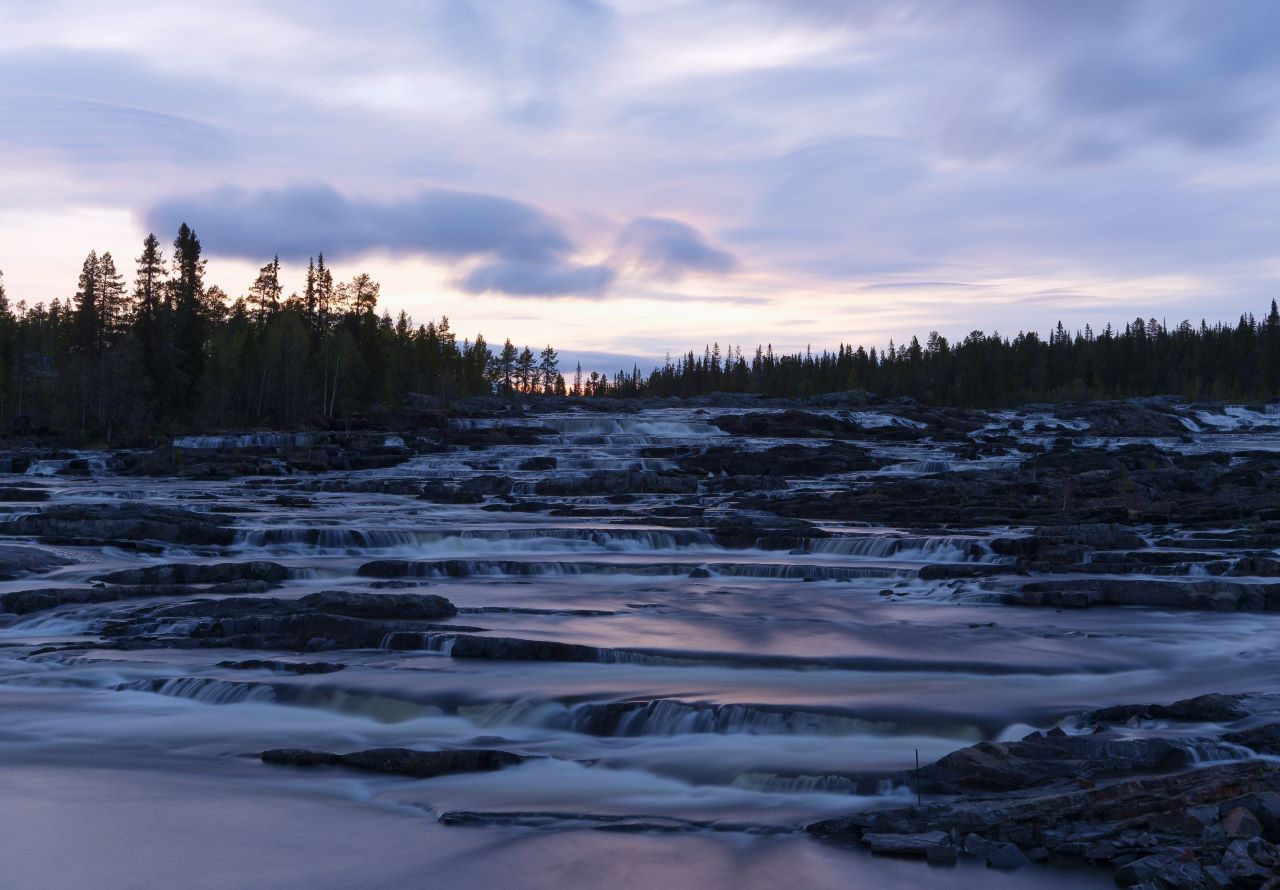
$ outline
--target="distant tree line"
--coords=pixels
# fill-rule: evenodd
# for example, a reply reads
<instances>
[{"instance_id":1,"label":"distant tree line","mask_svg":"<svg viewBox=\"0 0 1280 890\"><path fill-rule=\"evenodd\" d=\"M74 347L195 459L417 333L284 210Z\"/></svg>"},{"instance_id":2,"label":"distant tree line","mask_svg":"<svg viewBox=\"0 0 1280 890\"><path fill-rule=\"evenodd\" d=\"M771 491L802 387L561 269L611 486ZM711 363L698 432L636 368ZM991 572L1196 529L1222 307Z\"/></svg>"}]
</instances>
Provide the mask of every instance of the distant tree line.
<instances>
[{"instance_id":1,"label":"distant tree line","mask_svg":"<svg viewBox=\"0 0 1280 890\"><path fill-rule=\"evenodd\" d=\"M304 291L284 297L278 256L263 266L245 294L234 299L205 279L205 261L196 232L183 223L167 258L156 235L145 238L130 286L111 253L91 252L83 262L73 298L29 305L9 302L0 276L0 425L13 431L50 430L110 441L169 430L328 423L382 407L402 405L411 392L446 400L475 394L566 392L555 349L549 346L536 356L529 348L518 349L509 341L495 354L481 336L459 342L446 317L417 326L407 314L377 314L380 285L367 274L336 282L321 253L309 263Z\"/></svg>"},{"instance_id":2,"label":"distant tree line","mask_svg":"<svg viewBox=\"0 0 1280 890\"><path fill-rule=\"evenodd\" d=\"M753 393L777 397L801 397L854 389L886 396L910 396L931 404L983 407L1010 406L1029 402L1123 398L1166 393L1194 400L1271 400L1280 396L1280 313L1274 300L1264 319L1243 315L1235 325L1182 322L1173 328L1162 322L1138 318L1116 331L1109 324L1098 334L1089 327L1071 334L1059 323L1046 339L1031 331L1008 337L975 331L954 344L934 331L923 345L915 336L908 344L890 344L880 350L841 344L835 352L778 354L770 346L758 347L749 358L738 347L722 351L718 344L706 347L701 355L691 352L643 374L637 366L609 377L593 373L584 379L578 374L571 392L587 395L622 397L688 397L716 392Z\"/></svg>"}]
</instances>

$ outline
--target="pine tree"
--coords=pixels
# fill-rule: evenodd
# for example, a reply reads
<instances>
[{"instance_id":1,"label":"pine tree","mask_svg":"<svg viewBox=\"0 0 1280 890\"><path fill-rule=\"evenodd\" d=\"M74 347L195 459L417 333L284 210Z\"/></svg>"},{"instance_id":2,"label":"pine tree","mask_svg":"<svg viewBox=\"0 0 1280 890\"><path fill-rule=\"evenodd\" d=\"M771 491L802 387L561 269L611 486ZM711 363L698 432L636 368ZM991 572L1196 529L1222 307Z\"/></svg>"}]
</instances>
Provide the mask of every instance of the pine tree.
<instances>
[{"instance_id":1,"label":"pine tree","mask_svg":"<svg viewBox=\"0 0 1280 890\"><path fill-rule=\"evenodd\" d=\"M516 363L515 379L521 392L528 393L532 391L536 378L536 368L534 355L527 345L520 353Z\"/></svg>"},{"instance_id":2,"label":"pine tree","mask_svg":"<svg viewBox=\"0 0 1280 890\"><path fill-rule=\"evenodd\" d=\"M540 360L537 368L543 392L553 392L556 378L559 372L559 360L557 351L549 344L540 352Z\"/></svg>"},{"instance_id":3,"label":"pine tree","mask_svg":"<svg viewBox=\"0 0 1280 890\"><path fill-rule=\"evenodd\" d=\"M348 309L358 315L373 315L380 295L380 285L369 274L361 273L353 278L349 288L350 301Z\"/></svg>"},{"instance_id":4,"label":"pine tree","mask_svg":"<svg viewBox=\"0 0 1280 890\"><path fill-rule=\"evenodd\" d=\"M97 272L98 278L96 287L99 310L99 334L98 351L102 351L110 341L123 331L127 324L129 311L127 293L123 276L117 271L111 252L105 252L99 259Z\"/></svg>"},{"instance_id":5,"label":"pine tree","mask_svg":"<svg viewBox=\"0 0 1280 890\"><path fill-rule=\"evenodd\" d=\"M273 260L261 268L255 281L249 290L250 306L259 325L264 324L267 318L279 311L279 306L282 289L279 279L280 265L278 254Z\"/></svg>"},{"instance_id":6,"label":"pine tree","mask_svg":"<svg viewBox=\"0 0 1280 890\"><path fill-rule=\"evenodd\" d=\"M102 310L98 289L100 281L100 263L96 251L91 251L83 262L75 298L75 342L77 348L83 356L95 356L99 353Z\"/></svg>"},{"instance_id":7,"label":"pine tree","mask_svg":"<svg viewBox=\"0 0 1280 890\"><path fill-rule=\"evenodd\" d=\"M173 306L173 331L172 346L176 356L176 365L180 373L164 406L166 414L175 416L191 409L204 374L207 313L203 280L205 266L200 242L195 232L183 222L174 241L173 276L169 283Z\"/></svg>"},{"instance_id":8,"label":"pine tree","mask_svg":"<svg viewBox=\"0 0 1280 890\"><path fill-rule=\"evenodd\" d=\"M513 378L518 355L518 351L508 338L504 344L502 351L497 361L497 379L504 393L510 393L513 388Z\"/></svg>"}]
</instances>

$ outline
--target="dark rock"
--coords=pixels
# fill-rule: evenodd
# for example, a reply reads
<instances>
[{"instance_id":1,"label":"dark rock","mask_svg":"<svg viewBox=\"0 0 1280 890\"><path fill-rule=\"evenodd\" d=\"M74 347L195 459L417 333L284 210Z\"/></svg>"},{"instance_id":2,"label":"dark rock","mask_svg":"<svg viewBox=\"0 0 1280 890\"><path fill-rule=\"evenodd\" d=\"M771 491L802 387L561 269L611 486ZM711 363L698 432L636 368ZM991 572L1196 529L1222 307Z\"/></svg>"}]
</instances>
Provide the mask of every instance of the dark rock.
<instances>
[{"instance_id":1,"label":"dark rock","mask_svg":"<svg viewBox=\"0 0 1280 890\"><path fill-rule=\"evenodd\" d=\"M547 471L556 469L557 465L557 460L554 456L547 455L543 456L537 456L525 459L519 466L520 471Z\"/></svg>"},{"instance_id":2,"label":"dark rock","mask_svg":"<svg viewBox=\"0 0 1280 890\"><path fill-rule=\"evenodd\" d=\"M1280 722L1274 722L1240 731L1226 734L1223 738L1228 741L1248 747L1261 754L1280 755Z\"/></svg>"},{"instance_id":3,"label":"dark rock","mask_svg":"<svg viewBox=\"0 0 1280 890\"><path fill-rule=\"evenodd\" d=\"M277 563L264 561L252 561L211 564L185 563L168 564L121 570L102 576L98 579L108 584L139 585L169 585L216 584L243 581L260 581L277 585L287 579L289 573L285 567Z\"/></svg>"},{"instance_id":4,"label":"dark rock","mask_svg":"<svg viewBox=\"0 0 1280 890\"><path fill-rule=\"evenodd\" d=\"M1112 706L1088 712L1084 717L1085 722L1126 723L1135 718L1146 720L1173 720L1189 722L1204 722L1225 723L1242 719L1250 713L1241 705L1245 696L1213 693L1173 702L1167 705L1155 704ZM1242 744L1249 744L1227 735L1228 740ZM1276 724L1277 730L1280 731L1280 724Z\"/></svg>"},{"instance_id":5,"label":"dark rock","mask_svg":"<svg viewBox=\"0 0 1280 890\"><path fill-rule=\"evenodd\" d=\"M942 830L915 834L866 833L862 837L862 841L869 846L873 853L884 855L917 858L925 858L932 851L951 847L950 835Z\"/></svg>"},{"instance_id":6,"label":"dark rock","mask_svg":"<svg viewBox=\"0 0 1280 890\"><path fill-rule=\"evenodd\" d=\"M1030 788L1054 782L1074 783L1103 776L1169 769L1194 763L1199 755L1196 742L1158 737L1122 739L1108 733L1070 736L1033 735L1021 741L1004 743L984 742L953 752L921 770L919 781L926 793L953 793L971 791L1004 791ZM1213 746L1210 740L1199 740L1200 746Z\"/></svg>"},{"instance_id":7,"label":"dark rock","mask_svg":"<svg viewBox=\"0 0 1280 890\"><path fill-rule=\"evenodd\" d=\"M10 544L0 544L0 578L12 578L35 573L43 573L53 568L69 564L73 561L63 555L30 545Z\"/></svg>"},{"instance_id":8,"label":"dark rock","mask_svg":"<svg viewBox=\"0 0 1280 890\"><path fill-rule=\"evenodd\" d=\"M1016 869L1030 864L1029 858L1014 844L1006 842L992 842L976 834L969 834L965 840L964 847L967 852L985 861L989 867L1006 870Z\"/></svg>"},{"instance_id":9,"label":"dark rock","mask_svg":"<svg viewBox=\"0 0 1280 890\"><path fill-rule=\"evenodd\" d=\"M274 749L262 752L261 759L264 763L283 764L305 767L336 765L360 770L419 778L428 778L455 773L491 771L522 763L528 758L511 752L489 749L469 749L434 751L421 751L403 748L379 748L339 754L301 749Z\"/></svg>"},{"instance_id":10,"label":"dark rock","mask_svg":"<svg viewBox=\"0 0 1280 890\"><path fill-rule=\"evenodd\" d=\"M0 612L23 614L49 610L65 605L76 605L139 599L165 597L180 599L202 594L241 594L265 592L273 587L265 582L247 581L220 584L199 588L176 585L116 585L108 587L68 588L44 588L0 594Z\"/></svg>"},{"instance_id":11,"label":"dark rock","mask_svg":"<svg viewBox=\"0 0 1280 890\"><path fill-rule=\"evenodd\" d=\"M451 617L457 613L453 605L442 597L424 594L375 594L327 591L294 600L258 597L228 597L137 609L133 615L104 624L102 635L117 640L134 640L158 643L301 651L379 647L397 634L409 633L420 638L424 632L444 630L475 631L481 628L428 623L423 619ZM386 598L384 605L372 601Z\"/></svg>"},{"instance_id":12,"label":"dark rock","mask_svg":"<svg viewBox=\"0 0 1280 890\"><path fill-rule=\"evenodd\" d=\"M120 540L129 541L146 540L195 545L226 545L232 543L234 534L225 524L229 522L227 517L150 504L123 503L90 505L54 505L38 513L16 518L4 524L3 530L10 534L29 535L52 540L81 539L101 544Z\"/></svg>"},{"instance_id":13,"label":"dark rock","mask_svg":"<svg viewBox=\"0 0 1280 890\"><path fill-rule=\"evenodd\" d=\"M457 614L457 610L451 602L442 596L431 594L411 594L371 593L337 590L327 590L305 596L297 600L297 605L303 609L357 617L415 619L433 619L451 617Z\"/></svg>"},{"instance_id":14,"label":"dark rock","mask_svg":"<svg viewBox=\"0 0 1280 890\"><path fill-rule=\"evenodd\" d=\"M873 458L866 448L837 442L821 446L787 444L760 451L749 451L732 445L712 446L700 451L687 454L677 461L682 471L703 475L787 478L817 477L879 467L884 462Z\"/></svg>"},{"instance_id":15,"label":"dark rock","mask_svg":"<svg viewBox=\"0 0 1280 890\"><path fill-rule=\"evenodd\" d=\"M710 423L731 435L742 436L782 438L840 438L851 439L861 437L865 431L857 424L830 416L791 409L779 412L736 414L726 414L708 419Z\"/></svg>"},{"instance_id":16,"label":"dark rock","mask_svg":"<svg viewBox=\"0 0 1280 890\"><path fill-rule=\"evenodd\" d=\"M1228 838L1242 838L1246 839L1262 835L1262 826L1258 819L1246 808L1237 806L1224 815L1221 822L1221 829Z\"/></svg>"},{"instance_id":17,"label":"dark rock","mask_svg":"<svg viewBox=\"0 0 1280 890\"><path fill-rule=\"evenodd\" d=\"M302 675L311 674L323 674L337 672L345 669L346 665L341 663L327 662L292 662L276 660L250 659L237 661L222 661L217 664L219 668L238 670L269 670Z\"/></svg>"},{"instance_id":18,"label":"dark rock","mask_svg":"<svg viewBox=\"0 0 1280 890\"><path fill-rule=\"evenodd\" d=\"M0 502L20 503L41 502L49 500L50 496L49 492L43 488L19 485L0 485Z\"/></svg>"}]
</instances>

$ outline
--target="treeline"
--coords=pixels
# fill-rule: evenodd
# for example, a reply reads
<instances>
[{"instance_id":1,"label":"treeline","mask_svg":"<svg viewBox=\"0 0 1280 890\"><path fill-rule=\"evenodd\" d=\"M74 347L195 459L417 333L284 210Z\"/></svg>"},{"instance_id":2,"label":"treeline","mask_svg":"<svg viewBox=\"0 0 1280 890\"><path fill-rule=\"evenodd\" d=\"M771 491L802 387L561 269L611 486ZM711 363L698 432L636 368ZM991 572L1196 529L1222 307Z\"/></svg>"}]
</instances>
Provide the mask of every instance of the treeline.
<instances>
[{"instance_id":1,"label":"treeline","mask_svg":"<svg viewBox=\"0 0 1280 890\"><path fill-rule=\"evenodd\" d=\"M1280 313L1274 300L1263 320L1245 314L1235 325L1182 322L1174 328L1154 319L1136 319L1119 331L1109 325L1097 334L1089 327L1071 334L1059 323L1046 340L1033 331L1010 337L976 331L954 344L934 331L923 345L914 336L908 344L869 349L841 344L835 352L778 354L770 347L757 348L749 358L736 347L722 352L718 344L667 362L646 375L637 368L608 377L592 374L573 389L588 395L623 397L687 397L717 392L754 393L777 397L801 397L854 389L886 396L910 396L931 404L983 407L1010 406L1029 402L1119 398L1164 394L1196 400L1270 400L1280 396Z\"/></svg>"},{"instance_id":2,"label":"treeline","mask_svg":"<svg viewBox=\"0 0 1280 890\"><path fill-rule=\"evenodd\" d=\"M183 223L167 259L154 233L146 238L129 284L110 253L91 252L82 265L74 297L43 304L10 303L0 276L0 426L16 432L48 430L113 441L163 431L267 425L290 426L331 423L378 408L403 404L411 392L447 401L472 394L566 392L556 352L550 345L538 355L507 342L495 355L481 335L459 342L446 317L418 326L402 311L397 318L377 313L380 285L367 274L336 282L322 254L309 263L304 292L283 296L278 256L262 267L248 291L235 299L205 279L205 261L197 234Z\"/></svg>"}]
</instances>

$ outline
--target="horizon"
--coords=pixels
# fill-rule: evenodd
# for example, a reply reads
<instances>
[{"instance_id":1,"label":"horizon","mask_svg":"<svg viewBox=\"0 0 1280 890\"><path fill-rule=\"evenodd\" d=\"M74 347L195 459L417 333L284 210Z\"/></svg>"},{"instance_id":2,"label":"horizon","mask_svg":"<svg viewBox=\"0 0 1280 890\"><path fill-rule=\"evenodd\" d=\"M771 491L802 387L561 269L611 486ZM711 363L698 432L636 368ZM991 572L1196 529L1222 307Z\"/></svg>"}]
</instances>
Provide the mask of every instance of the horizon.
<instances>
[{"instance_id":1,"label":"horizon","mask_svg":"<svg viewBox=\"0 0 1280 890\"><path fill-rule=\"evenodd\" d=\"M566 377L579 365L583 374L596 372L607 378L620 371L626 374L636 367L644 374L663 367L668 361L678 361L688 355L700 356L714 345L726 354L745 345L711 340L681 349L666 350L657 357L559 347L556 343L546 344L557 348ZM883 343L863 342L808 343L788 347L770 342L751 343L742 353L748 357L758 349L767 349L778 355L800 355L812 350L815 354L833 352L841 348L864 349L871 353L882 352L890 345L905 346L915 340L924 341L936 332L955 345L972 333L1009 340L1027 334L1034 334L1044 341L1062 323L1060 319L1040 326L1014 330L977 329L951 334L933 329L890 338ZM1086 321L1077 328L1062 325L1069 335L1078 336L1091 332L1099 335L1105 328L1124 332L1136 317L1148 322L1154 321L1171 330L1185 323L1202 326L1233 325L1243 318L1262 319L1263 311L1244 310L1238 318L1178 318L1139 316L1122 320ZM450 329L459 339L474 342L477 335L483 336L491 353L500 352L503 340L510 340L518 347L535 348L545 345L520 341L501 331L490 334L483 331L468 332L450 318ZM73 306L73 297L55 297L48 301L31 301L8 293L4 271L0 267L0 289L4 290L11 307L22 302L28 309L57 300L67 307ZM206 274L206 287L219 287L225 294L227 307L247 298L248 286L238 293L227 289ZM307 275L302 271L298 288L283 284L292 280L288 274L280 274L284 297L299 298ZM380 299L376 311L379 316L386 314L395 319L403 309ZM426 318L409 315L415 327L440 322L441 316ZM127 288L132 292L133 276L126 271L124 277ZM339 271L334 280L343 281L346 276ZM116 263L123 270L131 269L131 265ZM1267 305L1276 307L1276 299L1272 298ZM375 271L369 275L377 282L378 277ZM288 265L280 262L282 273ZM198 228L191 226L192 231L198 236ZM96 251L99 256L104 253L113 251Z\"/></svg>"},{"instance_id":2,"label":"horizon","mask_svg":"<svg viewBox=\"0 0 1280 890\"><path fill-rule=\"evenodd\" d=\"M17 11L0 42L5 76L0 262L12 301L45 302L74 295L75 271L89 249L113 252L126 274L148 230L167 244L183 218L199 233L210 259L208 277L236 298L273 253L281 255L286 293L298 288L307 256L323 252L341 279L366 270L383 284L382 307L423 321L447 315L461 336L556 346L564 356L653 364L711 342L792 352L982 331L1120 326L1133 317L1225 321L1265 308L1280 283L1276 74L1280 55L1268 46L1280 12L1268 3L1237 3L1228 17L1193 3L994 3L980 7L930 0L887 8L864 4L556 2L536 12L460 2L386 4L356 20L337 5L267 4L238 0L219 10L182 9L157 18L139 3L105 10L75 1Z\"/></svg>"}]
</instances>

